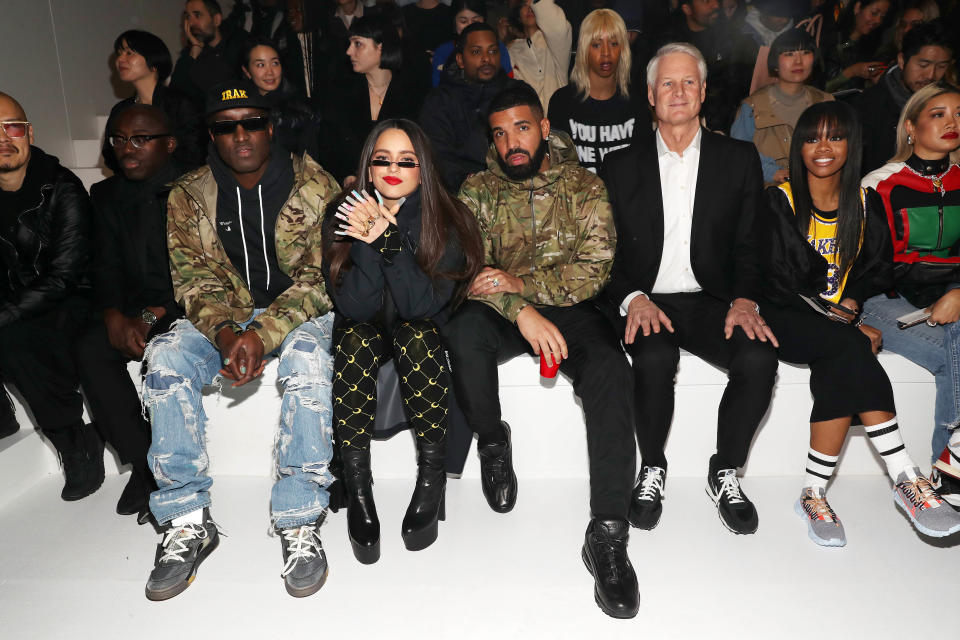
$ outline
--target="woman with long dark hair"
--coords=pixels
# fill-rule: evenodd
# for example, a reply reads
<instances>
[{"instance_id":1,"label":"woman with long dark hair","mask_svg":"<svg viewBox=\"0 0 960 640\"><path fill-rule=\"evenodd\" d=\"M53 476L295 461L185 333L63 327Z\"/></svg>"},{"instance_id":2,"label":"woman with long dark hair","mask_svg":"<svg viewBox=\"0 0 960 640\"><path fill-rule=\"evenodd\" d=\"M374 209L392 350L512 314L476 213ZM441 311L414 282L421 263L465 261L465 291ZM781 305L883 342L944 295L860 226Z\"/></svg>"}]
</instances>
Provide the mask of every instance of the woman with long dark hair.
<instances>
[{"instance_id":1,"label":"woman with long dark hair","mask_svg":"<svg viewBox=\"0 0 960 640\"><path fill-rule=\"evenodd\" d=\"M863 89L875 83L886 69L884 62L878 58L882 38L892 0L856 0L846 5L837 22L837 29L831 32L822 44L827 77L826 90L831 93L849 89Z\"/></svg>"},{"instance_id":2,"label":"woman with long dark hair","mask_svg":"<svg viewBox=\"0 0 960 640\"><path fill-rule=\"evenodd\" d=\"M292 85L285 75L280 53L269 38L262 36L253 36L244 43L241 59L241 73L253 82L259 92L271 104L270 116L274 129L274 138L286 151L298 154L307 153L316 161L325 164L326 158L322 158L319 150L320 118L308 104L301 92Z\"/></svg>"},{"instance_id":3,"label":"woman with long dark hair","mask_svg":"<svg viewBox=\"0 0 960 640\"><path fill-rule=\"evenodd\" d=\"M201 136L207 133L201 123L201 116L193 102L184 94L164 84L172 69L172 59L168 48L160 38L149 32L138 30L129 30L119 34L114 43L114 65L120 81L131 86L134 91L133 95L117 103L110 112L102 150L105 165L116 173L119 169L114 153L107 140L111 133L110 127L116 115L126 106L133 103L157 106L166 113L173 125L170 134L177 138L178 144L174 156L185 168L193 168L203 163L206 145Z\"/></svg>"},{"instance_id":4,"label":"woman with long dark hair","mask_svg":"<svg viewBox=\"0 0 960 640\"><path fill-rule=\"evenodd\" d=\"M865 177L861 185L879 198L893 244L894 296L878 295L866 301L864 311L870 323L882 329L886 348L907 358L934 374L936 385L932 454L936 456L934 482L951 504L960 505L960 388L960 254L960 88L945 84L931 84L914 93L904 106L897 128L897 150L890 162ZM927 321L901 331L896 318L915 312L930 313Z\"/></svg>"},{"instance_id":5,"label":"woman with long dark hair","mask_svg":"<svg viewBox=\"0 0 960 640\"><path fill-rule=\"evenodd\" d=\"M406 119L392 119L377 123L364 143L357 172L357 185L330 206L324 225L324 266L328 289L336 308L334 370L334 429L343 464L343 483L347 497L348 529L354 552L359 561L370 564L379 558L379 524L372 492L370 445L375 419L378 367L394 358L406 417L415 434L418 456L418 474L415 490L402 524L402 537L408 550L423 550L437 539L438 521L444 519L445 471L445 445L449 421L450 375L439 330L484 261L477 223L467 208L443 188L428 140L418 125Z\"/></svg>"},{"instance_id":6,"label":"woman with long dark hair","mask_svg":"<svg viewBox=\"0 0 960 640\"><path fill-rule=\"evenodd\" d=\"M825 102L811 106L799 117L790 148L790 180L767 191L770 208L769 256L765 297L773 303L763 312L779 342L778 356L786 362L809 365L813 404L805 483L794 509L807 522L810 539L823 546L845 546L846 540L842 524L826 498L826 490L854 415L860 418L871 444L883 460L894 487L894 500L920 532L939 538L960 531L960 515L941 499L906 451L898 427L891 383L874 355L881 345L881 332L858 321L864 299L888 288L893 278L890 266L891 246L875 195L867 200L859 185L861 130L854 111L845 103Z\"/></svg>"}]
</instances>

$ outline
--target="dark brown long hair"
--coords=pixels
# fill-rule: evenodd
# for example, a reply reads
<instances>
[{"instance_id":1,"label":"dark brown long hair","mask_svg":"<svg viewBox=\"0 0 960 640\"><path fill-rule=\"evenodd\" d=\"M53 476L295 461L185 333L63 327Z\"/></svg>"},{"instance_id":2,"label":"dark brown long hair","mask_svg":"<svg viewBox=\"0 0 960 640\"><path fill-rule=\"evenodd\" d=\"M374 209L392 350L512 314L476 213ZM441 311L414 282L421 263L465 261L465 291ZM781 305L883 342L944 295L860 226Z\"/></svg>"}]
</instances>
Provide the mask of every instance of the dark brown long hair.
<instances>
[{"instance_id":1,"label":"dark brown long hair","mask_svg":"<svg viewBox=\"0 0 960 640\"><path fill-rule=\"evenodd\" d=\"M419 126L408 119L390 119L379 123L374 127L364 143L356 173L357 179L353 189L373 194L374 189L368 177L368 169L378 137L387 129L397 129L402 131L409 137L420 166L420 187L421 230L416 258L419 266L431 279L438 276L462 282L470 282L483 266L484 253L478 225L475 217L465 205L449 193L442 184L436 167L430 142ZM343 272L351 267L349 253L353 240L348 238L338 241L332 230L336 227L334 215L340 203L344 201L350 190L344 190L340 197L329 205L323 240L323 259L329 266L330 286L337 286ZM450 232L454 233L465 258L464 267L460 271L437 273L437 267L444 254ZM466 287L461 287L461 295Z\"/></svg>"}]
</instances>

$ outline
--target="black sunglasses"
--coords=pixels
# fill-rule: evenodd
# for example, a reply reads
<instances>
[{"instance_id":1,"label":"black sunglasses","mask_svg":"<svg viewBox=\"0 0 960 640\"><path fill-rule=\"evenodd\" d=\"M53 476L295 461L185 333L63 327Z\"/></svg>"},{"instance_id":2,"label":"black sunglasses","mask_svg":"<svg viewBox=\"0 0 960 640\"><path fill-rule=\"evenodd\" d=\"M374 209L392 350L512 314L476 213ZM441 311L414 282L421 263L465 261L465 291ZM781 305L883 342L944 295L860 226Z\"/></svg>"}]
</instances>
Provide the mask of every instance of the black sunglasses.
<instances>
[{"instance_id":1,"label":"black sunglasses","mask_svg":"<svg viewBox=\"0 0 960 640\"><path fill-rule=\"evenodd\" d=\"M371 159L369 165L375 167L389 167L394 164L403 169L409 169L416 168L420 166L417 162L411 160L391 161L384 159Z\"/></svg>"},{"instance_id":2,"label":"black sunglasses","mask_svg":"<svg viewBox=\"0 0 960 640\"><path fill-rule=\"evenodd\" d=\"M231 134L235 132L238 126L242 126L246 132L256 132L265 130L269 123L269 118L265 116L257 116L236 120L227 120L217 121L210 123L209 128L212 134L216 136Z\"/></svg>"}]
</instances>

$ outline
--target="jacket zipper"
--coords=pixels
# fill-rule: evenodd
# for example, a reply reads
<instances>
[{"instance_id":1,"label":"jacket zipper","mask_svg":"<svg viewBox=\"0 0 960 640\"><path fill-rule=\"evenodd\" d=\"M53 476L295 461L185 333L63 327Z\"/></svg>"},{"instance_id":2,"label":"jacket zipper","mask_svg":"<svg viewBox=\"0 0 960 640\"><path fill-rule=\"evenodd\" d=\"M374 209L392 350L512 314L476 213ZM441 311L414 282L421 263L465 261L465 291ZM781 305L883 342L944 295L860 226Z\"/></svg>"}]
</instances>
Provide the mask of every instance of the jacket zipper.
<instances>
[{"instance_id":1,"label":"jacket zipper","mask_svg":"<svg viewBox=\"0 0 960 640\"><path fill-rule=\"evenodd\" d=\"M530 273L534 273L536 266L537 246L536 227L536 223L534 201L534 191L531 186L529 201L532 225L532 257Z\"/></svg>"}]
</instances>

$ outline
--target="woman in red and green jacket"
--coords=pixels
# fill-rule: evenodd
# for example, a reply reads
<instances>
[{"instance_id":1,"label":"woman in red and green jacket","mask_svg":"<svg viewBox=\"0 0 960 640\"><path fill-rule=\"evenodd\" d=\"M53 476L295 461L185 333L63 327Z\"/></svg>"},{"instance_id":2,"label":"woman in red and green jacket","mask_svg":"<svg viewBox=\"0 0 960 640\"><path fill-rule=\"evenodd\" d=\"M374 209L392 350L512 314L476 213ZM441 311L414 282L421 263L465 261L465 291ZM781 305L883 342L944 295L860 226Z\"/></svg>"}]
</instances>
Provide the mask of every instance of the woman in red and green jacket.
<instances>
[{"instance_id":1,"label":"woman in red and green jacket","mask_svg":"<svg viewBox=\"0 0 960 640\"><path fill-rule=\"evenodd\" d=\"M936 380L935 426L932 443L937 467L943 479L942 493L954 504L960 504L960 434L955 430L960 420L960 290L960 127L960 88L944 84L934 84L917 91L904 107L897 129L897 153L889 163L864 177L862 186L876 192L882 200L894 248L895 291L871 298L864 304L864 317L869 324L883 330L883 344L887 350L900 354L932 372ZM922 308L931 314L926 322L904 330L898 329L897 318Z\"/></svg>"}]
</instances>

